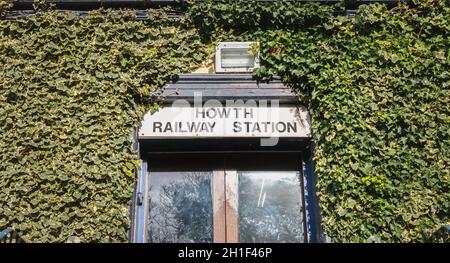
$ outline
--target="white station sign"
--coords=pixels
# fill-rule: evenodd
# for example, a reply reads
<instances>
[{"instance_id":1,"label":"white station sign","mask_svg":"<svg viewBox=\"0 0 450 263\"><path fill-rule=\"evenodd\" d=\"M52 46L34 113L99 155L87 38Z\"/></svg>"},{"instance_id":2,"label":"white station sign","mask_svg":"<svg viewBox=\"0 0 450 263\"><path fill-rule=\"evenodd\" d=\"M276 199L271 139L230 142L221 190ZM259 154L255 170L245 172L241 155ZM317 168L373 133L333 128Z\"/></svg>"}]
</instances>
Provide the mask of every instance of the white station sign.
<instances>
[{"instance_id":1,"label":"white station sign","mask_svg":"<svg viewBox=\"0 0 450 263\"><path fill-rule=\"evenodd\" d=\"M199 137L203 138L232 137L311 137L310 120L306 108L302 107L230 107L225 106L221 107L165 107L154 113L146 113L139 132L139 139L152 138L180 138Z\"/></svg>"}]
</instances>

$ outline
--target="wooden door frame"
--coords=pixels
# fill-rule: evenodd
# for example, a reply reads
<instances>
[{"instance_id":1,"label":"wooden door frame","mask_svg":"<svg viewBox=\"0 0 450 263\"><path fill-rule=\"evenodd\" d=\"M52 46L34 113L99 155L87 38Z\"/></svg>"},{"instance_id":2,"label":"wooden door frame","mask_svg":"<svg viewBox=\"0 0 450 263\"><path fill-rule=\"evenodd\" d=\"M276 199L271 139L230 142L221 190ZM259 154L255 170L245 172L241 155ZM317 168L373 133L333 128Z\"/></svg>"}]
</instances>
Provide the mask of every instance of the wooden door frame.
<instances>
[{"instance_id":1,"label":"wooden door frame","mask_svg":"<svg viewBox=\"0 0 450 263\"><path fill-rule=\"evenodd\" d=\"M238 199L238 182L237 171L233 170L213 170L212 184L213 220L213 243L238 243Z\"/></svg>"},{"instance_id":2,"label":"wooden door frame","mask_svg":"<svg viewBox=\"0 0 450 263\"><path fill-rule=\"evenodd\" d=\"M213 216L213 243L226 243L226 202L225 179L225 170L213 170L212 186Z\"/></svg>"},{"instance_id":3,"label":"wooden door frame","mask_svg":"<svg viewBox=\"0 0 450 263\"><path fill-rule=\"evenodd\" d=\"M226 243L238 243L238 176L236 170L225 170L225 196L226 204L225 208L226 230Z\"/></svg>"}]
</instances>

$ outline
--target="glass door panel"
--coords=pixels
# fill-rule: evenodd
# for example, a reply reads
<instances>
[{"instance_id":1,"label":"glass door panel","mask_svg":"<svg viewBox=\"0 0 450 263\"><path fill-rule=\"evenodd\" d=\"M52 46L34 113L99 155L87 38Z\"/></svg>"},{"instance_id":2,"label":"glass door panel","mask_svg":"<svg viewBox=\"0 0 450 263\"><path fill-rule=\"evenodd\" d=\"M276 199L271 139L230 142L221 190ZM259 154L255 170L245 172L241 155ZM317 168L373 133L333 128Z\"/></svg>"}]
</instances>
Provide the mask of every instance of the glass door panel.
<instances>
[{"instance_id":1,"label":"glass door panel","mask_svg":"<svg viewBox=\"0 0 450 263\"><path fill-rule=\"evenodd\" d=\"M297 243L305 241L303 222L303 206L301 189L301 179L300 174L296 171L238 171L239 184L238 185L238 230L239 242L248 243L264 243L268 242L281 243Z\"/></svg>"},{"instance_id":2,"label":"glass door panel","mask_svg":"<svg viewBox=\"0 0 450 263\"><path fill-rule=\"evenodd\" d=\"M303 199L303 179L300 172L301 155L297 153L289 154L266 154L262 153L234 154L219 154L165 155L155 155L150 158L148 191L145 198L145 212L144 241L155 243L205 243L214 242L227 243L282 242L291 243L306 242L305 227L305 215Z\"/></svg>"},{"instance_id":3,"label":"glass door panel","mask_svg":"<svg viewBox=\"0 0 450 263\"><path fill-rule=\"evenodd\" d=\"M204 171L178 171L176 172L150 172L149 218L148 223L148 241L154 243L204 243L213 241L213 212L211 186L212 178L212 172Z\"/></svg>"}]
</instances>

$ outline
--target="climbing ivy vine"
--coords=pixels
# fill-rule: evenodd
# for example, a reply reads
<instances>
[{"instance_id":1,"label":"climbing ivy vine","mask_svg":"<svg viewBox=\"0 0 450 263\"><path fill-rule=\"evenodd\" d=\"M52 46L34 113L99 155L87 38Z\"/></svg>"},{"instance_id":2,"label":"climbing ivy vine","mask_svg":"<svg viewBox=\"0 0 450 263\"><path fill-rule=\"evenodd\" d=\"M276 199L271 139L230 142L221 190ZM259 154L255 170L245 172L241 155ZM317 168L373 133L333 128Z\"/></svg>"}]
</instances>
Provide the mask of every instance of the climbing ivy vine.
<instances>
[{"instance_id":1,"label":"climbing ivy vine","mask_svg":"<svg viewBox=\"0 0 450 263\"><path fill-rule=\"evenodd\" d=\"M432 233L450 220L450 9L446 1L415 1L408 5L403 3L392 9L380 4L362 5L353 19L345 16L342 3L333 5L290 1L258 2L254 0L209 1L180 1L175 9L184 13L181 17L169 18L166 10L148 10L148 20L138 20L134 11L99 9L82 18L71 12L58 12L40 1L36 3L36 15L26 18L0 19L0 203L0 229L12 225L27 242L64 242L68 236L79 236L82 242L126 242L129 225L129 207L138 160L131 148L130 129L137 125L146 111L155 109L162 99L160 94L168 78L178 73L192 71L208 57L216 42L224 40L255 40L260 42L261 68L254 72L263 82L277 74L299 94L301 101L309 108L312 118L318 188L325 232L334 242L366 242L370 237L385 242L427 242ZM0 17L11 5L0 0Z\"/></svg>"},{"instance_id":2,"label":"climbing ivy vine","mask_svg":"<svg viewBox=\"0 0 450 263\"><path fill-rule=\"evenodd\" d=\"M170 19L164 11L149 11L147 21L138 21L133 11L124 10L119 13L101 9L81 18L72 13L59 13L41 3L36 15L25 19L0 20L0 229L11 225L27 242L64 242L70 236L79 236L82 242L111 242L126 241L129 224L129 204L131 200L137 156L131 149L131 128L138 124L145 111L153 109L158 102L161 88L169 77L176 73L190 71L206 57L205 49L198 36L197 29L188 26L185 18Z\"/></svg>"},{"instance_id":3,"label":"climbing ivy vine","mask_svg":"<svg viewBox=\"0 0 450 263\"><path fill-rule=\"evenodd\" d=\"M262 67L254 73L263 79L278 75L297 92L311 113L315 148L314 158L318 177L318 188L325 232L334 242L365 242L372 239L387 242L426 242L433 233L450 220L450 9L447 1L414 1L409 5L401 3L392 10L381 4L362 5L354 18L344 17L340 4L333 6L279 2L272 4L257 4L252 1L239 1L219 4L208 1L193 8L193 19L198 25L210 28L210 35L232 36L260 42Z\"/></svg>"}]
</instances>

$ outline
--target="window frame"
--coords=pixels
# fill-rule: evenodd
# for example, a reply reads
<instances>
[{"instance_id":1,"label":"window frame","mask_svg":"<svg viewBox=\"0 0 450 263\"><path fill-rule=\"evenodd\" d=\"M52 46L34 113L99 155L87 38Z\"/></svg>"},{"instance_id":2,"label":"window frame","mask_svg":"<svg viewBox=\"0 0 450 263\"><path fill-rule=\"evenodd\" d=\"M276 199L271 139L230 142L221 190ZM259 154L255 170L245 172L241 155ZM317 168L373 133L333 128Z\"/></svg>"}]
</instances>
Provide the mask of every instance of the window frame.
<instances>
[{"instance_id":1,"label":"window frame","mask_svg":"<svg viewBox=\"0 0 450 263\"><path fill-rule=\"evenodd\" d=\"M195 154L194 159L202 156L207 156L211 160L217 160L208 163L203 170L208 170L213 172L211 191L213 196L212 200L213 204L213 243L238 243L238 175L237 171L243 168L239 163L245 166L246 160L240 159L239 152L226 154L222 152L215 156L210 153L204 154ZM137 197L141 196L141 200L136 202L135 214L135 218L133 226L133 242L138 243L143 243L147 242L147 222L149 213L148 200L150 188L151 168L148 164L159 163L148 156L142 163L141 169L138 175L137 188ZM287 161L286 170L293 170L292 165L298 162L294 169L300 174L300 188L302 207L304 242L314 242L315 224L316 224L311 216L314 204L312 204L306 199L311 195L306 187L312 184L304 182L310 176L305 173L305 161L302 154L297 151L285 151L288 152L295 152L302 159ZM221 155L224 160L228 156L234 156L239 155L233 160L237 163L231 164L221 164L217 157ZM188 164L192 164L187 157L187 160L179 162L175 170L180 169L185 169L183 165ZM281 158L283 151L274 151L268 154L276 158ZM170 156L157 156L164 164L164 160L176 159L171 153ZM268 170L260 166L260 162L256 162L254 167L262 171ZM168 170L173 171L174 167L166 166ZM236 201L228 201L230 196ZM221 217L215 215L218 210ZM193 153L182 153L185 156ZM220 198L225 201L221 205ZM255 170L249 168L242 169L244 170ZM234 165L237 168L229 168ZM243 154L251 154L252 152Z\"/></svg>"}]
</instances>

